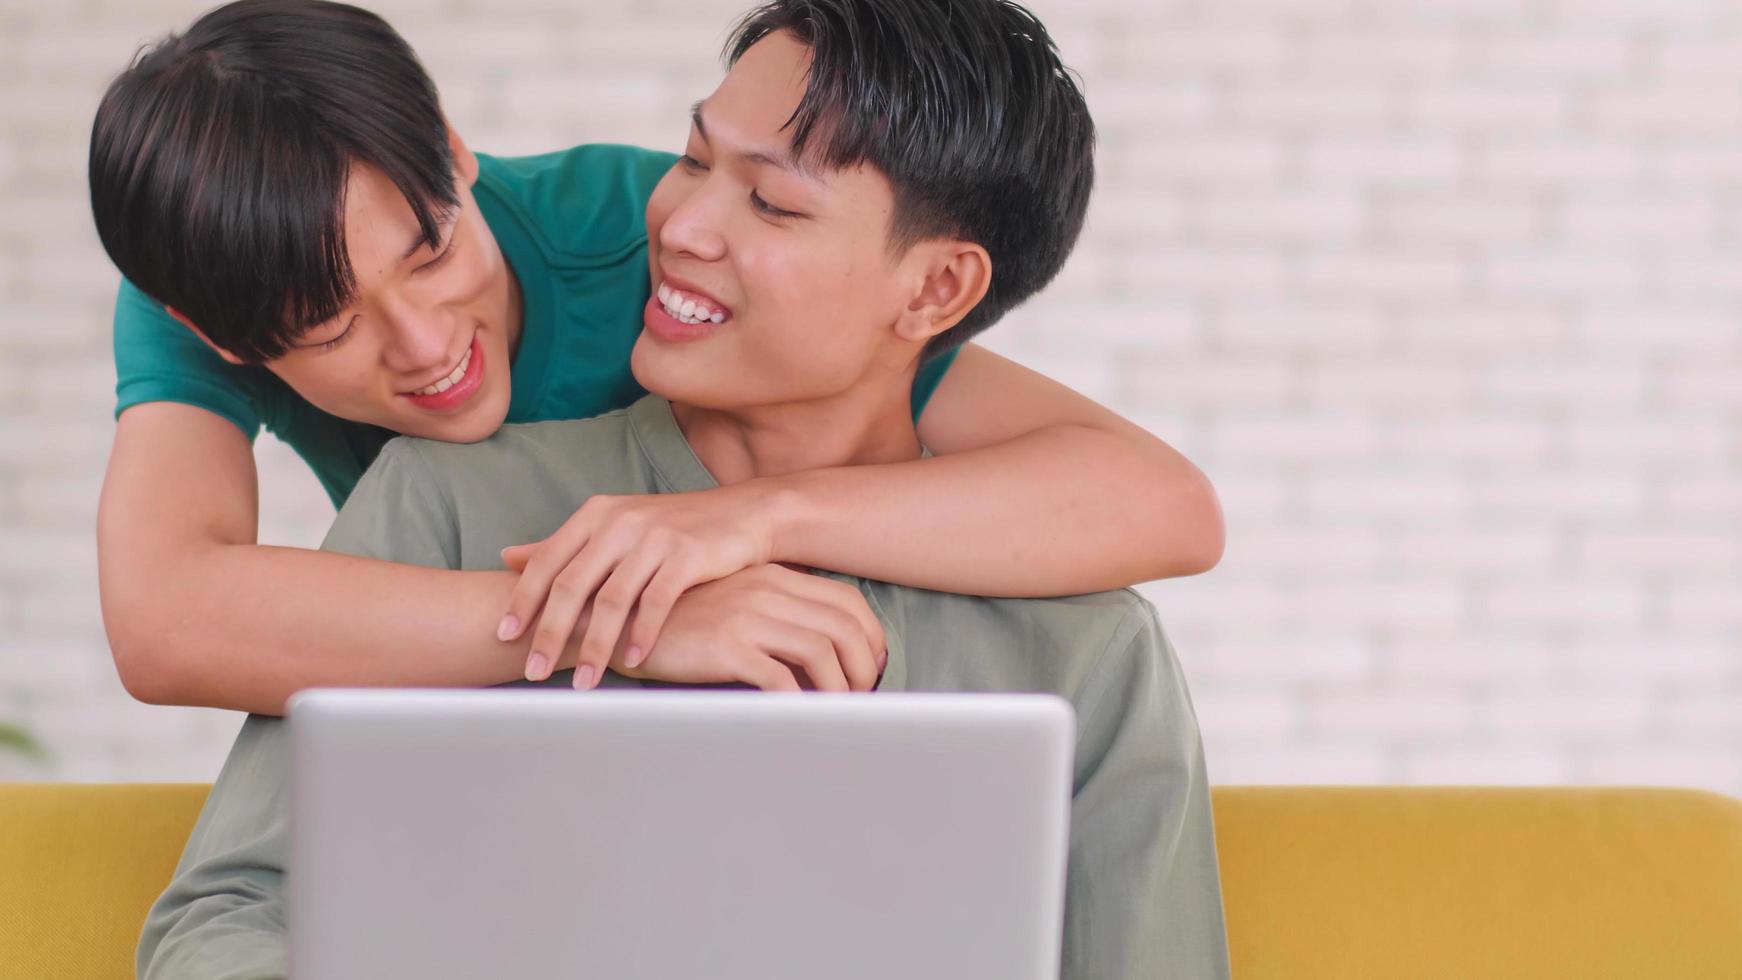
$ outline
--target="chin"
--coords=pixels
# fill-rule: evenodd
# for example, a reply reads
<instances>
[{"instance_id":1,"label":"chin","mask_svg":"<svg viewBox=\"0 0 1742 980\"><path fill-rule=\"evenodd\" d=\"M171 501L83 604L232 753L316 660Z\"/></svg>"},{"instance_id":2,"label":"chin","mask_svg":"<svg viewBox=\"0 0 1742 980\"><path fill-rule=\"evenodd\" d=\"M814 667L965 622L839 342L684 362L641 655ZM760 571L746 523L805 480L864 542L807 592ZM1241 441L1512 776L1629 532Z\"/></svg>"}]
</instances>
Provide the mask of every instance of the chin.
<instances>
[{"instance_id":1,"label":"chin","mask_svg":"<svg viewBox=\"0 0 1742 980\"><path fill-rule=\"evenodd\" d=\"M631 373L636 382L651 394L676 402L680 400L676 387L671 382L671 377L675 372L671 371L667 359L654 349L654 345L644 329L632 350L630 361Z\"/></svg>"},{"instance_id":2,"label":"chin","mask_svg":"<svg viewBox=\"0 0 1742 980\"><path fill-rule=\"evenodd\" d=\"M717 398L710 397L720 386L719 381L705 378L688 377L685 372L654 367L643 368L638 358L632 361L633 373L637 382L650 393L674 404L691 405L696 407L711 408Z\"/></svg>"},{"instance_id":3,"label":"chin","mask_svg":"<svg viewBox=\"0 0 1742 980\"><path fill-rule=\"evenodd\" d=\"M725 412L783 401L778 390L772 385L758 382L759 375L738 371L732 361L711 357L685 356L696 348L664 349L647 341L645 333L631 354L631 370L636 381L647 391L672 403L702 409Z\"/></svg>"},{"instance_id":4,"label":"chin","mask_svg":"<svg viewBox=\"0 0 1742 980\"><path fill-rule=\"evenodd\" d=\"M405 435L458 444L476 443L487 439L500 429L506 419L507 403L479 405L464 414L445 418L430 418L420 419L416 431L404 430Z\"/></svg>"},{"instance_id":5,"label":"chin","mask_svg":"<svg viewBox=\"0 0 1742 980\"><path fill-rule=\"evenodd\" d=\"M486 406L479 406L478 410L461 420L460 433L453 441L469 443L482 441L494 435L505 422L508 406L506 399L499 404L493 404Z\"/></svg>"},{"instance_id":6,"label":"chin","mask_svg":"<svg viewBox=\"0 0 1742 980\"><path fill-rule=\"evenodd\" d=\"M436 437L444 441L459 444L467 444L480 442L487 439L500 429L500 423L493 425L468 425L459 429L445 433Z\"/></svg>"}]
</instances>

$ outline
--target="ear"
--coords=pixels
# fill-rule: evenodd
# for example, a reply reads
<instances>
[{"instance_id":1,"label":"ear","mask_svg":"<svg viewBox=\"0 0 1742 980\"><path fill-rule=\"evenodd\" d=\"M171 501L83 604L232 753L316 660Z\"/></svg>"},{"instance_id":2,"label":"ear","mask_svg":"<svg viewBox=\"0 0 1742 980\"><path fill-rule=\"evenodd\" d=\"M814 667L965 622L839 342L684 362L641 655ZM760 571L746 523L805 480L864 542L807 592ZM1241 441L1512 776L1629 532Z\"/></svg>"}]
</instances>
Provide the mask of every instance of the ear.
<instances>
[{"instance_id":1,"label":"ear","mask_svg":"<svg viewBox=\"0 0 1742 980\"><path fill-rule=\"evenodd\" d=\"M961 322L984 299L991 284L991 256L979 245L953 238L915 245L915 258L923 262L921 287L895 324L895 335L914 343L923 343Z\"/></svg>"},{"instance_id":2,"label":"ear","mask_svg":"<svg viewBox=\"0 0 1742 980\"><path fill-rule=\"evenodd\" d=\"M479 172L478 161L474 154L449 121L446 126L448 143L457 173L467 188L476 182Z\"/></svg>"},{"instance_id":3,"label":"ear","mask_svg":"<svg viewBox=\"0 0 1742 980\"><path fill-rule=\"evenodd\" d=\"M924 243L914 247L915 258L923 262L921 269L922 279L919 289L895 325L897 335L908 341L922 344L956 325L979 304L989 289L992 267L989 254L977 243L948 239Z\"/></svg>"},{"instance_id":4,"label":"ear","mask_svg":"<svg viewBox=\"0 0 1742 980\"><path fill-rule=\"evenodd\" d=\"M190 330L214 351L225 361L234 365L244 365L244 361L232 353L217 345L185 315L173 308L165 307L170 316Z\"/></svg>"}]
</instances>

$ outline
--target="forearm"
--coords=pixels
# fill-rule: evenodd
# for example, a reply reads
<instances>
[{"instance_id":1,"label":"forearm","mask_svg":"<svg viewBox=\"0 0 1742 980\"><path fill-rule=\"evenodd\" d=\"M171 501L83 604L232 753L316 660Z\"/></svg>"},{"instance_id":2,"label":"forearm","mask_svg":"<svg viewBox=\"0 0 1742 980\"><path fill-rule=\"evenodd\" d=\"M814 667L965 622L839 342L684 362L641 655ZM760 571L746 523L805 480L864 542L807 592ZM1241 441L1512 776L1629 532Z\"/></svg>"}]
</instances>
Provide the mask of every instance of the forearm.
<instances>
[{"instance_id":1,"label":"forearm","mask_svg":"<svg viewBox=\"0 0 1742 980\"><path fill-rule=\"evenodd\" d=\"M1124 435L1084 426L1064 425L1042 428L992 446L903 463L827 469L738 485L763 495L771 514L773 558L916 587L969 594L1020 597L1078 594L1204 571L1218 561L1222 545L1221 514L1213 491L1201 473L1179 454L1145 451Z\"/></svg>"},{"instance_id":2,"label":"forearm","mask_svg":"<svg viewBox=\"0 0 1742 980\"><path fill-rule=\"evenodd\" d=\"M325 552L255 545L210 545L151 570L106 571L103 589L105 622L125 684L139 698L156 703L218 707L277 715L293 692L309 686L485 686L520 678L529 641L498 642L494 630L516 578L509 572L459 572L397 564Z\"/></svg>"}]
</instances>

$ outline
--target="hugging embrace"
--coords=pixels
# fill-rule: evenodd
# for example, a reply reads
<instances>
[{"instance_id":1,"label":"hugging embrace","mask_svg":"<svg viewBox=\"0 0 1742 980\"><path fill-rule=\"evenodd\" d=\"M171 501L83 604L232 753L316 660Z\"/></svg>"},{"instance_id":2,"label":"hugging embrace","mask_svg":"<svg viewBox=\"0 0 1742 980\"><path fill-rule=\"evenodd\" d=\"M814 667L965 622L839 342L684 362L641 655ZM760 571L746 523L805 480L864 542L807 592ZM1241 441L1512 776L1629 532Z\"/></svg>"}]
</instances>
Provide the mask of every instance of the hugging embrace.
<instances>
[{"instance_id":1,"label":"hugging embrace","mask_svg":"<svg viewBox=\"0 0 1742 980\"><path fill-rule=\"evenodd\" d=\"M1221 552L1214 494L1194 467L1134 425L969 342L1055 277L1079 235L1093 179L1093 123L1044 26L1003 0L776 0L748 13L728 40L726 78L693 108L682 155L598 144L514 160L476 153L453 131L410 48L374 14L316 0L243 0L220 8L140 56L107 92L92 132L91 197L102 242L125 276L115 315L119 422L98 525L105 621L122 677L136 697L251 711L140 946L144 977L281 977L286 833L284 699L305 686L747 685L768 690L1053 692L1071 701L1078 715L1062 954L1065 978L1227 976L1227 958L1203 749L1181 671L1151 606L1122 586L1207 569ZM320 552L256 546L251 439L263 425L298 449L341 510Z\"/></svg>"}]
</instances>

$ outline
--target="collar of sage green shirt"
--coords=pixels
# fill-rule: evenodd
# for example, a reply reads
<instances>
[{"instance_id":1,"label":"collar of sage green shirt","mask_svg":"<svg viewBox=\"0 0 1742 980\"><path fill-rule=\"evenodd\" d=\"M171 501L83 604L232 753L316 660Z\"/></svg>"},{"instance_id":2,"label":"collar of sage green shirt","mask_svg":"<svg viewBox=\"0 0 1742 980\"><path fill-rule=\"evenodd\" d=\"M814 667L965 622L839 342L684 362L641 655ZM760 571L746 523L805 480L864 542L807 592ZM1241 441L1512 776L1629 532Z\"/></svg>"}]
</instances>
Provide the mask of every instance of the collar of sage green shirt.
<instances>
[{"instance_id":1,"label":"collar of sage green shirt","mask_svg":"<svg viewBox=\"0 0 1742 980\"><path fill-rule=\"evenodd\" d=\"M626 409L631 433L639 449L657 474L663 490L670 492L685 492L712 489L720 485L695 454L677 422L668 401L658 395L647 395ZM884 627L888 657L884 671L874 690L881 692L897 692L906 690L907 666L903 640L888 610L870 581L825 570L812 570L816 574L854 585ZM900 589L890 589L886 597L892 601L899 601Z\"/></svg>"}]
</instances>

